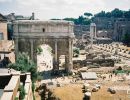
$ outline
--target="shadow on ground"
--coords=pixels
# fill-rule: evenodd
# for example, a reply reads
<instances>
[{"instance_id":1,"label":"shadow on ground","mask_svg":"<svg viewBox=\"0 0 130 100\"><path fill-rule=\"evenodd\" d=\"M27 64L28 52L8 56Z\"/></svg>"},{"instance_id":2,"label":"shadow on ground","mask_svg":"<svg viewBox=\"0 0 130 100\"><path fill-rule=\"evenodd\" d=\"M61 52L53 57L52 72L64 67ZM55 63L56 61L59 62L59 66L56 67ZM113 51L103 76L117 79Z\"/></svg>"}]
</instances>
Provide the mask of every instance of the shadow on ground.
<instances>
[{"instance_id":1,"label":"shadow on ground","mask_svg":"<svg viewBox=\"0 0 130 100\"><path fill-rule=\"evenodd\" d=\"M68 74L64 71L66 70L60 70L56 71L50 70L46 70L48 71L39 72L40 75L44 77L43 78L44 80L49 79L53 79L61 77L68 76Z\"/></svg>"}]
</instances>

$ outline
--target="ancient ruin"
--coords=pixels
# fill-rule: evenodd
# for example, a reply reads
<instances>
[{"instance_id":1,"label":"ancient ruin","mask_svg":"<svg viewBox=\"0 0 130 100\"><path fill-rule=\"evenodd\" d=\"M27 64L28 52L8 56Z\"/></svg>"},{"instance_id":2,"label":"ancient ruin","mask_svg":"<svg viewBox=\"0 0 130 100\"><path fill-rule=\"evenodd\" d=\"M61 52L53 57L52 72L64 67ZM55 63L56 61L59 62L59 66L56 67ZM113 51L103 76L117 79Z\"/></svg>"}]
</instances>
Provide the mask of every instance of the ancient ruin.
<instances>
[{"instance_id":1,"label":"ancient ruin","mask_svg":"<svg viewBox=\"0 0 130 100\"><path fill-rule=\"evenodd\" d=\"M72 49L73 45L73 40L74 36L73 29L73 23L68 21L49 21L31 20L28 20L24 21L16 21L13 23L14 33L15 48L16 58L19 52L25 52L29 54L30 58L36 62L37 62L37 54L36 49L40 46L38 45L47 44L52 48L52 53L54 54L53 67L54 70L59 70L59 59L60 55L65 55L65 60L66 68L65 68L67 72L71 72L71 70L73 67L72 59L73 51Z\"/></svg>"}]
</instances>

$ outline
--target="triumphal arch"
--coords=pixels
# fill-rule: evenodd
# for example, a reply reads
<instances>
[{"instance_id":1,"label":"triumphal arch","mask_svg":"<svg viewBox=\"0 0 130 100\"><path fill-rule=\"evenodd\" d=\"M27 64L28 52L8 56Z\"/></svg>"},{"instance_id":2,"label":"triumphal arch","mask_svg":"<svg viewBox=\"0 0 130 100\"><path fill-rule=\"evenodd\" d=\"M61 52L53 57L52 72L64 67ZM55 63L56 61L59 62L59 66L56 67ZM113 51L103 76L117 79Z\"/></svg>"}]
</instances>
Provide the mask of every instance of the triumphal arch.
<instances>
[{"instance_id":1,"label":"triumphal arch","mask_svg":"<svg viewBox=\"0 0 130 100\"><path fill-rule=\"evenodd\" d=\"M58 70L59 68L59 59L60 55L65 55L65 68L67 72L70 72L73 67L72 57L73 55L73 49L72 51L73 45L74 34L73 31L73 23L68 21L60 21L62 20L56 21L49 21L31 20L27 20L25 21L17 21L13 22L14 36L15 46L15 50L16 56L17 56L19 52L25 52L29 54L30 58L36 62L37 62L37 54L36 49L37 49L39 45L43 44L47 44L50 46L51 46L53 54L54 54L53 66L53 70Z\"/></svg>"}]
</instances>

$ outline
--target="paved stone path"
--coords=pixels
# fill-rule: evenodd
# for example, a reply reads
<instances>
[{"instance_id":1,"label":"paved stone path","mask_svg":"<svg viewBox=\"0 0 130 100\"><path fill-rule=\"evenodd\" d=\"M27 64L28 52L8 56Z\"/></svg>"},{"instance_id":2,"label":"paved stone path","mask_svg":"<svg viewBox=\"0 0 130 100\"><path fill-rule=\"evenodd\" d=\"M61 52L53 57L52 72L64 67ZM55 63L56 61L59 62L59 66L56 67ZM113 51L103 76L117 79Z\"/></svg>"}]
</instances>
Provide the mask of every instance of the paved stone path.
<instances>
[{"instance_id":1,"label":"paved stone path","mask_svg":"<svg viewBox=\"0 0 130 100\"><path fill-rule=\"evenodd\" d=\"M43 50L44 51L40 53L42 54L37 55L37 62L38 70L39 72L51 70L53 67L53 63L52 65L53 59L51 52L48 50L49 46L47 45L41 45L41 47Z\"/></svg>"}]
</instances>

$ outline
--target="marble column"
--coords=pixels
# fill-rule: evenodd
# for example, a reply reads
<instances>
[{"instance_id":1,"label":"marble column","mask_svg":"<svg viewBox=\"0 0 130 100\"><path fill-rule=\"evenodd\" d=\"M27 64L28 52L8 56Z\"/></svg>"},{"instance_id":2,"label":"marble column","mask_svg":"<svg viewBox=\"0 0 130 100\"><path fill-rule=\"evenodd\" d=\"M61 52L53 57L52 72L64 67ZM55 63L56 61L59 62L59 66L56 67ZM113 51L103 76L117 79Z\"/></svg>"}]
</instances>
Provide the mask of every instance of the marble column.
<instances>
[{"instance_id":1,"label":"marble column","mask_svg":"<svg viewBox=\"0 0 130 100\"><path fill-rule=\"evenodd\" d=\"M14 24L13 25L13 32L14 38L14 42L15 46L14 44L15 48L15 61L17 58L19 50L18 45L18 37L19 29L18 25Z\"/></svg>"},{"instance_id":2,"label":"marble column","mask_svg":"<svg viewBox=\"0 0 130 100\"><path fill-rule=\"evenodd\" d=\"M69 39L69 71L70 73L73 68L73 64L72 57L73 59L72 53L73 55L72 44L73 46L72 42L72 39Z\"/></svg>"},{"instance_id":3,"label":"marble column","mask_svg":"<svg viewBox=\"0 0 130 100\"><path fill-rule=\"evenodd\" d=\"M54 45L56 46L54 47L55 51L53 63L53 70L58 70L59 69L58 66L59 68L58 64L58 60L57 49L57 40L53 41L56 43Z\"/></svg>"},{"instance_id":4,"label":"marble column","mask_svg":"<svg viewBox=\"0 0 130 100\"><path fill-rule=\"evenodd\" d=\"M69 64L68 55L65 55L65 69L67 73L68 71L68 70L69 66L68 68Z\"/></svg>"},{"instance_id":5,"label":"marble column","mask_svg":"<svg viewBox=\"0 0 130 100\"><path fill-rule=\"evenodd\" d=\"M33 61L33 39L30 40L31 46L31 58Z\"/></svg>"},{"instance_id":6,"label":"marble column","mask_svg":"<svg viewBox=\"0 0 130 100\"><path fill-rule=\"evenodd\" d=\"M57 58L57 67L59 70L60 59L60 55L58 53Z\"/></svg>"},{"instance_id":7,"label":"marble column","mask_svg":"<svg viewBox=\"0 0 130 100\"><path fill-rule=\"evenodd\" d=\"M67 65L66 68L67 66L66 70L68 73L72 72L73 67L73 63L72 59L73 55L72 44L73 43L71 39L69 39L69 46L68 50L69 48L68 55L67 57L66 55L66 61Z\"/></svg>"},{"instance_id":8,"label":"marble column","mask_svg":"<svg viewBox=\"0 0 130 100\"><path fill-rule=\"evenodd\" d=\"M57 61L57 40L55 40L55 61Z\"/></svg>"},{"instance_id":9,"label":"marble column","mask_svg":"<svg viewBox=\"0 0 130 100\"><path fill-rule=\"evenodd\" d=\"M14 40L15 46L15 59L17 59L18 53L18 37L15 37L15 42Z\"/></svg>"}]
</instances>

